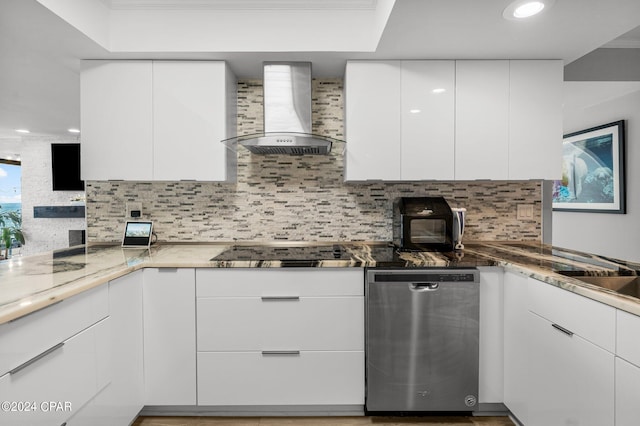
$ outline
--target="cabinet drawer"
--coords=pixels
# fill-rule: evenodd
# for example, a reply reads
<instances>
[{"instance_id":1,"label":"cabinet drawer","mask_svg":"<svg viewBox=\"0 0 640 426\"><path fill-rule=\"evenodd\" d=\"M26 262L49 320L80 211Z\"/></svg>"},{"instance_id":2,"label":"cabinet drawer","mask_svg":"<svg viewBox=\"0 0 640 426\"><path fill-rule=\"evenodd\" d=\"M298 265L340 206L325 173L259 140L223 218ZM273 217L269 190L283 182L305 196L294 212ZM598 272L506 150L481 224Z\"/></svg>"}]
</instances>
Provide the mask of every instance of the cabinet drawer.
<instances>
[{"instance_id":1,"label":"cabinet drawer","mask_svg":"<svg viewBox=\"0 0 640 426\"><path fill-rule=\"evenodd\" d=\"M612 353L615 351L616 309L606 305L571 292L537 280L528 278L528 306L529 310L562 327L588 340Z\"/></svg>"},{"instance_id":2,"label":"cabinet drawer","mask_svg":"<svg viewBox=\"0 0 640 426\"><path fill-rule=\"evenodd\" d=\"M364 352L302 352L298 354L264 355L259 352L246 352L224 353L198 352L198 405L232 406L237 405L362 405L364 401Z\"/></svg>"},{"instance_id":3,"label":"cabinet drawer","mask_svg":"<svg viewBox=\"0 0 640 426\"><path fill-rule=\"evenodd\" d=\"M616 355L639 367L640 367L640 341L638 337L640 336L640 317L634 315L617 309L616 348Z\"/></svg>"},{"instance_id":4,"label":"cabinet drawer","mask_svg":"<svg viewBox=\"0 0 640 426\"><path fill-rule=\"evenodd\" d=\"M106 284L64 300L59 303L10 322L0 325L0 375L5 373L55 345L61 342L102 319L108 315L108 290Z\"/></svg>"},{"instance_id":5,"label":"cabinet drawer","mask_svg":"<svg viewBox=\"0 0 640 426\"><path fill-rule=\"evenodd\" d=\"M254 296L362 296L364 292L364 274L361 268L347 269L302 268L298 269L196 269L196 291L197 297Z\"/></svg>"},{"instance_id":6,"label":"cabinet drawer","mask_svg":"<svg viewBox=\"0 0 640 426\"><path fill-rule=\"evenodd\" d=\"M32 404L32 412L20 412L21 407L17 406L15 411L2 412L3 424L20 425L51 425L60 424L78 411L108 383L108 377L104 374L106 359L99 354L100 342L108 339L108 319L106 319L63 342L60 346L16 372L5 374L0 380L0 401L28 402Z\"/></svg>"},{"instance_id":7,"label":"cabinet drawer","mask_svg":"<svg viewBox=\"0 0 640 426\"><path fill-rule=\"evenodd\" d=\"M197 345L199 351L233 351L289 349L304 350L364 350L364 298L360 296L350 297L306 297L286 299L238 298L197 298Z\"/></svg>"}]
</instances>

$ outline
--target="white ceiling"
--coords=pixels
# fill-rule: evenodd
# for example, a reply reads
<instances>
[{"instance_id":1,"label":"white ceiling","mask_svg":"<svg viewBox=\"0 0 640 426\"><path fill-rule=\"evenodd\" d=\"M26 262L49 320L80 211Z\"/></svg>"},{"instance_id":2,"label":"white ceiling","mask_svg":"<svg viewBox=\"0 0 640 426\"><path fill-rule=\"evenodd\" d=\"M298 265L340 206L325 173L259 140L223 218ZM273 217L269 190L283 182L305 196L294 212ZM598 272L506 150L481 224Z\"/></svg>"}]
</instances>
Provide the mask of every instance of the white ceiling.
<instances>
[{"instance_id":1,"label":"white ceiling","mask_svg":"<svg viewBox=\"0 0 640 426\"><path fill-rule=\"evenodd\" d=\"M618 41L628 47L640 47L640 31L628 32L640 26L640 0L558 0L550 10L528 22L506 21L501 15L510 0L395 0L362 0L0 0L0 137L15 137L14 128L29 128L33 134L65 135L67 127L79 127L79 68L81 59L226 59L239 78L261 77L263 60L303 60L312 62L314 77L343 76L346 59L495 59L508 58L531 59L561 59L568 63L622 36ZM202 33L188 27L191 17L205 14L235 18L231 31L217 32L222 26L202 25ZM299 29L292 35L280 35L264 26L242 25L257 20L285 16L293 19L291 26ZM173 33L170 38L152 32L164 28ZM66 20L62 19L42 4L57 10ZM176 4L188 6L176 12ZM307 27L295 19L306 19ZM357 21L369 19L367 26ZM162 48L170 40L172 48Z\"/></svg>"},{"instance_id":2,"label":"white ceiling","mask_svg":"<svg viewBox=\"0 0 640 426\"><path fill-rule=\"evenodd\" d=\"M98 0L107 7L114 10L149 9L239 9L245 10L270 9L374 9L378 0Z\"/></svg>"}]
</instances>

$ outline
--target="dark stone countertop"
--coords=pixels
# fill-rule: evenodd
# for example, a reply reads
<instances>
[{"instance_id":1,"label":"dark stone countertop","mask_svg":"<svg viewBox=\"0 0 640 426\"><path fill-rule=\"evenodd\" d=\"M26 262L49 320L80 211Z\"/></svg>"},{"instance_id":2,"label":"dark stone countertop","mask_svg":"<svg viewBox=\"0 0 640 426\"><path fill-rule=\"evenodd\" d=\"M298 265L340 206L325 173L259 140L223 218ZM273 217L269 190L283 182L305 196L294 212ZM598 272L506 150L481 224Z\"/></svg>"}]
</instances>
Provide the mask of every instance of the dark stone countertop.
<instances>
[{"instance_id":1,"label":"dark stone countertop","mask_svg":"<svg viewBox=\"0 0 640 426\"><path fill-rule=\"evenodd\" d=\"M216 243L176 244L162 243L149 249L124 249L112 244L83 246L31 256L19 257L0 262L0 324L19 317L142 268L281 268L298 267L321 268L355 267L398 268L439 267L460 268L497 266L529 276L640 316L640 300L579 281L574 278L583 275L638 275L640 264L632 263L531 242L467 242L465 250L459 253L419 252L401 252L384 242L291 243L255 243Z\"/></svg>"}]
</instances>

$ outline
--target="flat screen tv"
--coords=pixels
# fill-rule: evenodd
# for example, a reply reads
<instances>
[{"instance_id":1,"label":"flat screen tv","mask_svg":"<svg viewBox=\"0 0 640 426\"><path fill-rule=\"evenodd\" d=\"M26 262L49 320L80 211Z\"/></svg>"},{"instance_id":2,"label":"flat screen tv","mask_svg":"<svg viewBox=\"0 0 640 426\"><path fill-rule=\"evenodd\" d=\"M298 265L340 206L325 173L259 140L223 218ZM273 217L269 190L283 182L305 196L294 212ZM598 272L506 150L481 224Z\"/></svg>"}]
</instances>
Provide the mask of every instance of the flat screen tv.
<instances>
[{"instance_id":1,"label":"flat screen tv","mask_svg":"<svg viewBox=\"0 0 640 426\"><path fill-rule=\"evenodd\" d=\"M52 162L53 191L82 191L85 189L84 182L80 177L80 143L58 144L51 144Z\"/></svg>"}]
</instances>

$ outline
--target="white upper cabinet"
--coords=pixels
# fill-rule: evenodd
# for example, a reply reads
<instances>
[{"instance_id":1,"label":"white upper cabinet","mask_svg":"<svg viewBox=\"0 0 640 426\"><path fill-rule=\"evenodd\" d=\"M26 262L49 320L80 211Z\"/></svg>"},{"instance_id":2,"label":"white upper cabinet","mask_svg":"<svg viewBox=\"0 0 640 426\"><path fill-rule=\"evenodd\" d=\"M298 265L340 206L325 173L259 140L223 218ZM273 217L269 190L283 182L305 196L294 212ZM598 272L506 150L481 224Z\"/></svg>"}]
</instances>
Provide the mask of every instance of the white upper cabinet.
<instances>
[{"instance_id":1,"label":"white upper cabinet","mask_svg":"<svg viewBox=\"0 0 640 426\"><path fill-rule=\"evenodd\" d=\"M152 120L152 65L150 61L85 61L82 66L81 79L81 172L83 180L151 180L153 171L152 145L153 141Z\"/></svg>"},{"instance_id":2,"label":"white upper cabinet","mask_svg":"<svg viewBox=\"0 0 640 426\"><path fill-rule=\"evenodd\" d=\"M510 62L509 157L509 180L542 179L553 180L561 178L562 139L562 113L563 69L562 60L544 60L536 61L516 60Z\"/></svg>"},{"instance_id":3,"label":"white upper cabinet","mask_svg":"<svg viewBox=\"0 0 640 426\"><path fill-rule=\"evenodd\" d=\"M387 61L385 62L348 62L345 75L345 133L347 141L345 159L345 180L350 181L379 180L400 180L400 132L401 124L400 111L401 73L399 61Z\"/></svg>"},{"instance_id":4,"label":"white upper cabinet","mask_svg":"<svg viewBox=\"0 0 640 426\"><path fill-rule=\"evenodd\" d=\"M234 153L226 148L220 141L234 135L235 124L227 119L227 80L231 79L235 86L235 79L231 78L224 62L193 62L153 61L153 132L154 138L153 161L153 180L180 180L223 181L234 179L233 167L227 167L227 153Z\"/></svg>"},{"instance_id":5,"label":"white upper cabinet","mask_svg":"<svg viewBox=\"0 0 640 426\"><path fill-rule=\"evenodd\" d=\"M455 180L489 179L500 180L508 179L509 141L509 61L504 60L496 61L456 61L456 70Z\"/></svg>"},{"instance_id":6,"label":"white upper cabinet","mask_svg":"<svg viewBox=\"0 0 640 426\"><path fill-rule=\"evenodd\" d=\"M455 61L408 61L356 62L347 63L346 82L346 129L347 151L345 181L379 180L392 181L434 179L453 179Z\"/></svg>"},{"instance_id":7,"label":"white upper cabinet","mask_svg":"<svg viewBox=\"0 0 640 426\"><path fill-rule=\"evenodd\" d=\"M81 75L82 177L86 180L127 180L140 181L163 180L190 180L235 181L236 153L229 150L219 141L235 135L235 79L224 62L194 61L190 62L136 61L84 61Z\"/></svg>"},{"instance_id":8,"label":"white upper cabinet","mask_svg":"<svg viewBox=\"0 0 640 426\"><path fill-rule=\"evenodd\" d=\"M351 61L347 63L345 82L346 138L345 181L377 180L400 181L437 180L499 180L554 179L558 177L561 158L562 126L561 96L562 90L562 62L554 60L477 60L443 61L418 60L414 61Z\"/></svg>"},{"instance_id":9,"label":"white upper cabinet","mask_svg":"<svg viewBox=\"0 0 640 426\"><path fill-rule=\"evenodd\" d=\"M454 180L454 112L455 90L455 61L402 61L401 68L401 163L400 174L401 180L423 180L427 179Z\"/></svg>"}]
</instances>

